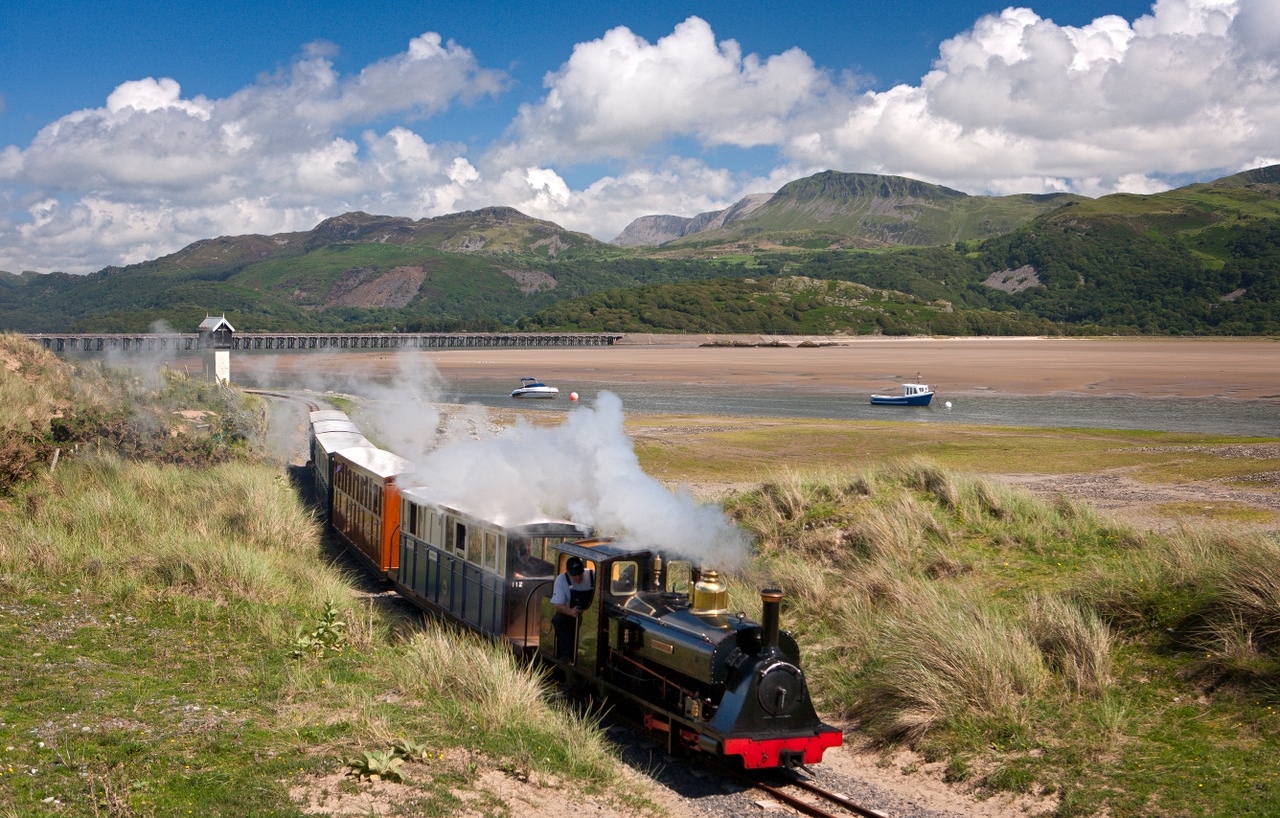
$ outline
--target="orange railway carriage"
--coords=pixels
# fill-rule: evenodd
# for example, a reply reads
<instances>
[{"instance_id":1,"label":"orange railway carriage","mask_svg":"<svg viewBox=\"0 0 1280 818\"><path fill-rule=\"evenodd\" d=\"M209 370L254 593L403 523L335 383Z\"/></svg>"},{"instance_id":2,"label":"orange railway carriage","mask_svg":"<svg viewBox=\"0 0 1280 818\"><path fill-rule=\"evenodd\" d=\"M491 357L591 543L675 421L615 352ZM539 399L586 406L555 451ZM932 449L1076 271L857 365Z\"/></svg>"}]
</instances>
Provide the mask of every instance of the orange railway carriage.
<instances>
[{"instance_id":1,"label":"orange railway carriage","mask_svg":"<svg viewBox=\"0 0 1280 818\"><path fill-rule=\"evenodd\" d=\"M332 473L332 527L353 551L382 581L399 566L398 530L400 515L400 494L396 479L406 478L417 469L412 462L380 449L355 446L333 452L331 457Z\"/></svg>"}]
</instances>

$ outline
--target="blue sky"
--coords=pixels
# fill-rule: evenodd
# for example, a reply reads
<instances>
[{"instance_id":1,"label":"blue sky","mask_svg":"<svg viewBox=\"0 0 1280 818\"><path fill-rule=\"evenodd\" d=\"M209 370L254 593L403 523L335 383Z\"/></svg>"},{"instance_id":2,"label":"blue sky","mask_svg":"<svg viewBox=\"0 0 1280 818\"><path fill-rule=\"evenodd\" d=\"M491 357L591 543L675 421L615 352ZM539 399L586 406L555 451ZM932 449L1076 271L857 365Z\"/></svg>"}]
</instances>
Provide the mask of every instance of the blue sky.
<instances>
[{"instance_id":1,"label":"blue sky","mask_svg":"<svg viewBox=\"0 0 1280 818\"><path fill-rule=\"evenodd\" d=\"M608 240L635 217L652 213L696 214L827 168L908 175L975 193L1152 191L1280 160L1280 5L1273 0L1050 0L1018 6L976 2L649 3L620 8L598 3L228 2L198 10L154 2L36 2L0 9L0 269L83 272L164 255L202 237L307 229L323 218L356 209L418 218L501 203Z\"/></svg>"}]
</instances>

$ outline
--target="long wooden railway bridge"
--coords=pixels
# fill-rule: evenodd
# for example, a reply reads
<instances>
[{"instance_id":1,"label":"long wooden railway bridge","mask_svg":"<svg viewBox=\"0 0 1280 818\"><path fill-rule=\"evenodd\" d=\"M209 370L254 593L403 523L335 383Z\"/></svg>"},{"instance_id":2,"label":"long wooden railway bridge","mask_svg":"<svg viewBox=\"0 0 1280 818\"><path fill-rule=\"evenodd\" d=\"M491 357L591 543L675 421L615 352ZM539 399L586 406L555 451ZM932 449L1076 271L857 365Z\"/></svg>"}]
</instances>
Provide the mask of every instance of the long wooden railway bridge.
<instances>
[{"instance_id":1,"label":"long wooden railway bridge","mask_svg":"<svg viewBox=\"0 0 1280 818\"><path fill-rule=\"evenodd\" d=\"M238 332L231 336L228 348L234 350L326 350L500 348L563 347L587 347L610 346L621 338L622 334L596 333L332 333L323 334ZM152 333L88 333L84 334L29 334L24 337L54 352L141 352L197 351L201 349L199 333L156 334Z\"/></svg>"}]
</instances>

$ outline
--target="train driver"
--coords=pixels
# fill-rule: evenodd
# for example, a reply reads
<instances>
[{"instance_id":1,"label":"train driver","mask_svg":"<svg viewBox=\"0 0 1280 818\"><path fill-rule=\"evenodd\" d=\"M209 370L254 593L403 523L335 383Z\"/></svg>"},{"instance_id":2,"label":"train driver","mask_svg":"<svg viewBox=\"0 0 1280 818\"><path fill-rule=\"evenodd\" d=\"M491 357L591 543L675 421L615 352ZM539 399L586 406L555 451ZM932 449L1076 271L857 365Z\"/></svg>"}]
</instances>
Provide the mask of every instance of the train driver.
<instances>
[{"instance_id":1,"label":"train driver","mask_svg":"<svg viewBox=\"0 0 1280 818\"><path fill-rule=\"evenodd\" d=\"M575 649L577 624L582 612L591 605L594 583L593 571L585 571L583 559L573 556L567 560L566 571L558 575L553 585L551 602L556 612L552 619L556 635L556 660L566 662L572 661Z\"/></svg>"},{"instance_id":2,"label":"train driver","mask_svg":"<svg viewBox=\"0 0 1280 818\"><path fill-rule=\"evenodd\" d=\"M516 558L516 562L514 572L516 577L542 577L551 576L554 572L554 566L550 563L531 553L530 543L528 539L522 537L514 539Z\"/></svg>"}]
</instances>

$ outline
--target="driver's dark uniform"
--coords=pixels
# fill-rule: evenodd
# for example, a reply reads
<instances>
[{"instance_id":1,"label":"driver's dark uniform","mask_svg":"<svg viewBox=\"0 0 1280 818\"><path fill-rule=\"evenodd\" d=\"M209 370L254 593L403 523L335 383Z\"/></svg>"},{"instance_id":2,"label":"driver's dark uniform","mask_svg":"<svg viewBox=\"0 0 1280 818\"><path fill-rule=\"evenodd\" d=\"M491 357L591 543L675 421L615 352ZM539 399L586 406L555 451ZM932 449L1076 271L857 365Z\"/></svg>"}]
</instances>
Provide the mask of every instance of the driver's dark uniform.
<instances>
[{"instance_id":1,"label":"driver's dark uniform","mask_svg":"<svg viewBox=\"0 0 1280 818\"><path fill-rule=\"evenodd\" d=\"M593 572L589 570L584 572L582 582L576 585L572 583L567 572L560 574L553 585L552 604L566 604L570 607L585 610L589 608L593 600L594 590L592 579ZM578 618L556 612L552 618L552 623L556 636L555 658L559 661L570 662L574 659L577 631Z\"/></svg>"}]
</instances>

